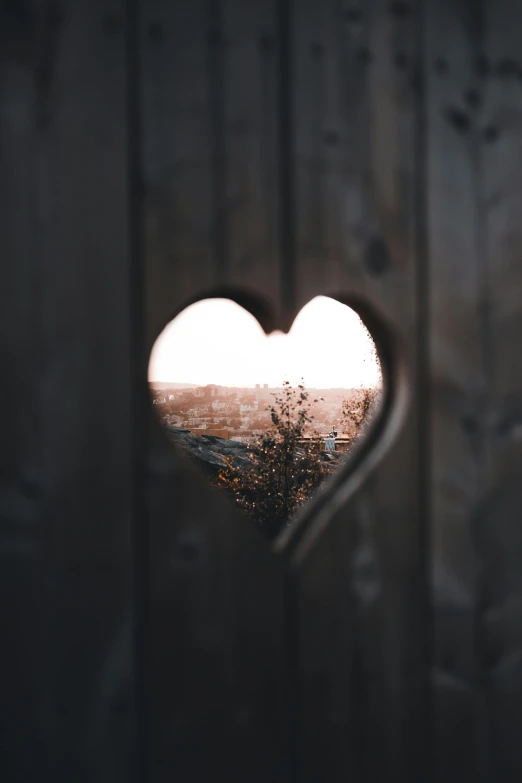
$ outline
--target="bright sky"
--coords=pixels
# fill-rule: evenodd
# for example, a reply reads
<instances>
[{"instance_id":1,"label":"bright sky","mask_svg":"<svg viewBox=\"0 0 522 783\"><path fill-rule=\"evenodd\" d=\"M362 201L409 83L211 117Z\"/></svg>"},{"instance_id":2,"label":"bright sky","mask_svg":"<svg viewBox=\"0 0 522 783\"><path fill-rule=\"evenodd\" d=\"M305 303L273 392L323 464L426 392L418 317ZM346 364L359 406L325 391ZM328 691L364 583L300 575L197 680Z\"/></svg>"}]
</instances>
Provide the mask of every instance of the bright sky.
<instances>
[{"instance_id":1,"label":"bright sky","mask_svg":"<svg viewBox=\"0 0 522 783\"><path fill-rule=\"evenodd\" d=\"M267 337L256 319L233 301L225 299L206 299L189 306L167 325L153 347L149 367L149 381L155 381L251 387L258 383L278 388L285 379L296 385L303 377L306 386L313 388L349 388L361 386L374 386L379 381L378 364L371 350L373 344L359 317L352 309L331 298L321 296L313 299L298 314L288 335L275 331Z\"/></svg>"}]
</instances>

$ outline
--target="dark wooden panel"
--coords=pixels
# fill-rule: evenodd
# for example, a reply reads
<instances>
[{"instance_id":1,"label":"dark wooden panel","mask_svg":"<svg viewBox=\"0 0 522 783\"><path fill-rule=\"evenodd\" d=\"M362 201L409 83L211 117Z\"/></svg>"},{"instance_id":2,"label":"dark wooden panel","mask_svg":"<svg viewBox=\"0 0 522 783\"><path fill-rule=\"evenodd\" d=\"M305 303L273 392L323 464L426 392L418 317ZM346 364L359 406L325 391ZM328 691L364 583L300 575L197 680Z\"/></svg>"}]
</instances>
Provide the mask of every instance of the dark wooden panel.
<instances>
[{"instance_id":1,"label":"dark wooden panel","mask_svg":"<svg viewBox=\"0 0 522 783\"><path fill-rule=\"evenodd\" d=\"M436 780L456 781L465 776L478 780L491 779L487 697L484 685L479 631L481 603L480 562L474 519L486 480L488 460L486 445L480 433L487 397L488 371L486 357L487 330L483 230L480 204L482 139L475 95L483 96L480 5L464 2L427 3L426 30L426 71L428 94L428 215L430 267L430 341L432 389L431 423L432 431L432 570L434 605L434 759Z\"/></svg>"},{"instance_id":2,"label":"dark wooden panel","mask_svg":"<svg viewBox=\"0 0 522 783\"><path fill-rule=\"evenodd\" d=\"M392 5L376 2L349 6L333 1L323 4L304 2L297 5L294 17L294 98L296 233L299 273L297 279L298 307L320 292L361 296L383 316L393 319L404 332L415 317L415 277L407 274L415 228L411 218L415 195L405 159L414 158L417 140L415 124L416 106L412 96L418 73L419 40L412 30L416 17L411 9L404 15L395 16Z\"/></svg>"},{"instance_id":3,"label":"dark wooden panel","mask_svg":"<svg viewBox=\"0 0 522 783\"><path fill-rule=\"evenodd\" d=\"M0 777L5 781L50 780L106 781L131 779L135 749L131 637L122 637L116 658L110 653L125 617L132 619L131 540L132 501L130 291L128 264L126 81L123 2L68 2L64 11L41 2L3 4L0 13L2 52L0 68L0 182L2 395L1 558L2 606L1 685L2 697ZM115 701L121 684L124 696Z\"/></svg>"},{"instance_id":4,"label":"dark wooden panel","mask_svg":"<svg viewBox=\"0 0 522 783\"><path fill-rule=\"evenodd\" d=\"M218 780L225 774L229 780L286 780L288 762L287 711L284 648L285 608L281 565L247 519L235 517L227 499L209 488L200 475L172 457L161 466L156 462L151 478L150 527L150 558L151 602L148 632L148 686L151 780L170 780L174 771L179 780Z\"/></svg>"},{"instance_id":5,"label":"dark wooden panel","mask_svg":"<svg viewBox=\"0 0 522 783\"><path fill-rule=\"evenodd\" d=\"M213 166L214 141L212 91L213 82L210 33L212 24L209 3L203 1L170 3L156 0L140 4L140 28L145 206L147 306L148 311L149 341L153 340L180 306L200 289L204 290L217 283L214 202L215 173Z\"/></svg>"},{"instance_id":6,"label":"dark wooden panel","mask_svg":"<svg viewBox=\"0 0 522 783\"><path fill-rule=\"evenodd\" d=\"M397 432L404 405L400 362L395 362L387 382L397 392L381 445L360 464L353 478L340 480L318 505L315 519L305 514L295 537L299 587L299 661L302 677L299 736L299 779L314 781L323 773L330 780L420 780L425 770L428 714L426 649L429 621L424 573L426 554L420 495L424 472L425 426L419 416L416 393L422 393L423 371L417 360L426 335L423 325L422 239L418 220L422 219L422 129L419 99L420 21L418 4L408 4L406 9L384 2L345 5L334 1L325 3L302 2L295 6L295 103L298 304L323 291L362 301L387 323L384 336L398 349L395 358L404 363L412 395L401 431Z\"/></svg>"},{"instance_id":7,"label":"dark wooden panel","mask_svg":"<svg viewBox=\"0 0 522 783\"><path fill-rule=\"evenodd\" d=\"M134 763L141 747L150 780L306 781L356 779L382 781L520 780L521 671L520 386L520 122L519 4L514 0L426 0L422 3L246 2L239 0L139 3L140 71L142 130L144 184L146 349L176 309L202 293L245 289L271 311L275 325L289 326L298 308L320 292L361 298L383 319L412 392L406 414L403 393L392 399L391 424L351 478L339 479L288 540L295 574L288 580L282 560L170 447L149 411L147 522L139 579L145 682L140 684L143 736L136 737L131 524L137 512L134 382L145 386L145 356L133 356L139 292L132 292L128 194L127 62L124 3L74 0L62 10L36 2L4 4L0 13L0 161L2 420L0 527L2 601L2 695L0 775L6 780L129 780L144 769ZM433 652L426 585L430 577L433 591ZM431 522L432 567L427 567L426 525ZM433 387L426 396L427 359ZM396 364L387 380L399 382Z\"/></svg>"},{"instance_id":8,"label":"dark wooden panel","mask_svg":"<svg viewBox=\"0 0 522 783\"><path fill-rule=\"evenodd\" d=\"M516 31L522 23L522 9L519 3L504 0L485 5L483 21L483 48L490 70L484 83L484 103L479 115L479 133L482 139L482 186L480 210L484 274L483 287L487 298L484 304L486 368L489 400L478 429L485 441L488 480L483 490L485 496L474 521L480 561L480 623L478 632L489 721L492 778L515 782L522 777L522 751L519 740L522 723L522 578L521 496L522 456L520 434L522 406L522 356L520 352L522 275L520 256L522 249L521 209L522 205L522 175L520 169L522 150L522 104L520 48Z\"/></svg>"},{"instance_id":9,"label":"dark wooden panel","mask_svg":"<svg viewBox=\"0 0 522 783\"><path fill-rule=\"evenodd\" d=\"M275 3L209 2L202 0L172 3L155 0L141 4L144 176L146 203L147 331L150 347L159 330L187 301L216 292L225 293L243 288L278 315L279 243L277 37ZM286 781L290 764L286 680L284 566L250 523L235 513L231 505L173 449L150 411L150 468L149 515L150 611L148 626L148 714L150 759L149 774L153 781L181 780Z\"/></svg>"},{"instance_id":10,"label":"dark wooden panel","mask_svg":"<svg viewBox=\"0 0 522 783\"><path fill-rule=\"evenodd\" d=\"M277 316L279 308L280 257L279 130L279 46L275 2L246 4L229 0L220 3L201 0L173 4L156 0L142 6L141 23L147 254L147 272L149 340L153 340L178 309L196 297L219 291L244 291L257 298Z\"/></svg>"},{"instance_id":11,"label":"dark wooden panel","mask_svg":"<svg viewBox=\"0 0 522 783\"><path fill-rule=\"evenodd\" d=\"M223 271L226 275L227 285L259 293L278 315L281 279L281 182L283 161L280 157L280 58L286 54L279 30L276 0L266 2L246 3L241 0L223 0L221 12L222 38L221 55L223 85L221 98L223 149L215 151L223 156L224 189L221 197L222 213L215 217L223 226Z\"/></svg>"}]
</instances>

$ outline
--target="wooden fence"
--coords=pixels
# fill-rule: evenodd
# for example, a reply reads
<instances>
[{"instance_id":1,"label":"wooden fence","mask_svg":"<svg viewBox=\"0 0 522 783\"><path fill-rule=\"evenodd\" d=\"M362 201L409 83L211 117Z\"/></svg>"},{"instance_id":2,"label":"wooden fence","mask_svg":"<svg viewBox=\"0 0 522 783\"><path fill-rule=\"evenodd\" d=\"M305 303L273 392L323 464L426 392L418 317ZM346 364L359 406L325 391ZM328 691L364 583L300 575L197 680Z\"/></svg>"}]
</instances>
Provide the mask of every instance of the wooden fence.
<instances>
[{"instance_id":1,"label":"wooden fence","mask_svg":"<svg viewBox=\"0 0 522 783\"><path fill-rule=\"evenodd\" d=\"M93 0L5 0L0 7L0 338L2 369L0 485L1 624L0 665L0 777L3 783L167 783L318 783L449 783L522 780L522 348L522 115L521 4L516 0ZM146 379L149 351L165 323L190 302L211 295L229 296L250 310L265 329L288 329L302 306L318 293L333 296L357 309L378 341L388 391L383 414L360 452L271 548L171 446L151 410Z\"/></svg>"}]
</instances>

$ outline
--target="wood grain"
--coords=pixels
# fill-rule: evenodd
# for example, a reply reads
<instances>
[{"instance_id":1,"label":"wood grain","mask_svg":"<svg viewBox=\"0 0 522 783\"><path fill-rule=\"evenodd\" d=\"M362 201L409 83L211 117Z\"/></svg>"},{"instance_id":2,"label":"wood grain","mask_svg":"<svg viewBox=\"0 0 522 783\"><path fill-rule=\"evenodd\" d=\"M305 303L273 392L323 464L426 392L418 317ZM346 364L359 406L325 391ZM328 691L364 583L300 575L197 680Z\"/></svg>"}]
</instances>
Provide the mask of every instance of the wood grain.
<instances>
[{"instance_id":1,"label":"wood grain","mask_svg":"<svg viewBox=\"0 0 522 783\"><path fill-rule=\"evenodd\" d=\"M0 13L0 337L2 369L0 470L1 646L0 777L7 781L212 781L289 783L327 781L519 781L521 776L522 603L520 514L522 363L518 335L522 327L520 247L522 91L519 32L522 10L517 0L324 1L166 0L72 0L62 6L32 0L3 4ZM145 398L148 354L159 332L187 303L208 295L231 296L251 310L266 329L289 328L300 307L320 293L362 308L384 353L388 391L386 415L349 474L340 474L273 550L169 443Z\"/></svg>"},{"instance_id":2,"label":"wood grain","mask_svg":"<svg viewBox=\"0 0 522 783\"><path fill-rule=\"evenodd\" d=\"M298 570L301 691L300 699L299 780L316 780L322 770L329 780L419 780L425 768L429 717L426 646L430 628L424 570L427 555L421 500L425 453L425 423L420 417L416 398L426 380L418 360L424 345L422 267L425 259L420 256L419 222L422 218L423 161L420 153L421 127L418 86L420 50L418 5L413 4L406 16L396 15L389 4L378 2L350 5L308 2L295 8L297 226L299 302L324 290L348 302L358 300L387 322L386 338L401 345L396 354L405 364L411 395L406 420L371 475L354 494L341 486L328 493L317 517L303 520L310 533L297 531L295 555ZM397 363L386 380L392 389L400 383ZM314 527L322 519L323 531L309 549ZM398 393L391 405L402 404ZM344 348L339 335L339 355Z\"/></svg>"},{"instance_id":3,"label":"wood grain","mask_svg":"<svg viewBox=\"0 0 522 783\"><path fill-rule=\"evenodd\" d=\"M109 652L126 616L132 621L133 602L131 541L133 452L131 446L131 362L128 252L125 38L123 2L70 2L62 12L40 2L2 5L0 27L9 45L2 48L0 71L1 312L2 378L1 576L2 584L2 738L1 775L3 780L129 780L133 766L135 727L132 640L123 636L117 660L111 662ZM124 681L124 699L115 703L113 685Z\"/></svg>"},{"instance_id":4,"label":"wood grain","mask_svg":"<svg viewBox=\"0 0 522 783\"><path fill-rule=\"evenodd\" d=\"M520 434L522 362L518 344L522 317L520 299L522 280L519 259L522 241L519 215L522 202L522 179L518 164L522 150L522 97L520 81L520 55L515 31L522 18L522 10L516 2L505 1L485 6L483 42L485 56L491 67L491 77L486 80L479 129L482 140L482 174L481 213L484 248L484 287L487 292L487 333L484 337L487 360L488 406L481 425L488 460L487 481L483 499L474 520L476 541L480 556L480 616L479 633L489 720L492 776L507 781L517 781L522 773L522 753L518 737L522 718L521 699L522 674L521 661L522 630L520 561L522 556L520 529L520 477L522 468Z\"/></svg>"},{"instance_id":5,"label":"wood grain","mask_svg":"<svg viewBox=\"0 0 522 783\"><path fill-rule=\"evenodd\" d=\"M434 746L435 780L461 780L464 774L479 780L490 780L491 764L483 658L479 633L481 601L479 544L473 519L482 498L488 466L487 448L481 430L487 404L488 366L488 299L481 205L482 173L482 149L477 112L470 104L469 95L482 95L483 87L480 72L482 22L479 5L448 3L428 3L426 23L426 72L428 95L428 216L430 268L430 343L432 395L431 417L432 439L431 502L432 512L432 569L434 612Z\"/></svg>"},{"instance_id":6,"label":"wood grain","mask_svg":"<svg viewBox=\"0 0 522 783\"><path fill-rule=\"evenodd\" d=\"M143 126L143 179L145 186L146 335L150 349L159 330L190 301L210 295L231 295L243 304L245 292L255 313L277 314L280 273L279 234L277 37L275 3L208 2L201 0L173 3L156 0L141 3ZM154 781L180 780L281 781L288 779L290 765L289 692L287 688L285 569L247 518L240 516L172 446L150 411L148 538L150 583L147 658L149 774Z\"/></svg>"}]
</instances>

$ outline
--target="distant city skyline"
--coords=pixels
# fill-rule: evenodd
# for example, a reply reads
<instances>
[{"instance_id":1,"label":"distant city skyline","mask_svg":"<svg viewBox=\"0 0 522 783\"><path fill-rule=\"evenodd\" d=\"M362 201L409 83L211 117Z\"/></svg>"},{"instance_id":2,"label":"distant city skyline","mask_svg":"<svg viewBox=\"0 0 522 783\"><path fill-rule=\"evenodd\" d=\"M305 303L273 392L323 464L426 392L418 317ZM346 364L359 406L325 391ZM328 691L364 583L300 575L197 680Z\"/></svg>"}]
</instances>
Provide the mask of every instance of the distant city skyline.
<instances>
[{"instance_id":1,"label":"distant city skyline","mask_svg":"<svg viewBox=\"0 0 522 783\"><path fill-rule=\"evenodd\" d=\"M267 336L255 318L234 302L224 299L206 299L190 305L165 328L154 345L149 366L149 382L194 384L204 386L210 383L222 386L250 388L267 383L272 388L280 387L285 380L295 385L303 379L307 387L320 389L353 388L376 385L379 380L379 367L373 349L373 343L359 317L353 310L333 299L321 296L312 300L299 313L288 335L276 331Z\"/></svg>"},{"instance_id":2,"label":"distant city skyline","mask_svg":"<svg viewBox=\"0 0 522 783\"><path fill-rule=\"evenodd\" d=\"M249 386L245 386L218 384L201 384L188 382L158 381L149 380L149 385L154 388L159 389L163 388L173 390L182 391L186 390L190 391L214 385L224 389L236 389L255 390L256 384ZM319 391L343 391L347 389L356 389L360 388L359 386L349 387L332 387L320 386L322 387L307 386L307 389ZM269 390L280 389L284 388L282 383L276 386L269 386ZM264 384L259 384L260 388L263 388Z\"/></svg>"}]
</instances>

